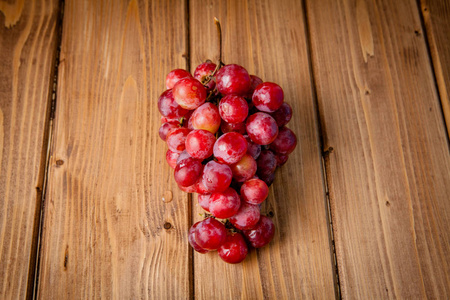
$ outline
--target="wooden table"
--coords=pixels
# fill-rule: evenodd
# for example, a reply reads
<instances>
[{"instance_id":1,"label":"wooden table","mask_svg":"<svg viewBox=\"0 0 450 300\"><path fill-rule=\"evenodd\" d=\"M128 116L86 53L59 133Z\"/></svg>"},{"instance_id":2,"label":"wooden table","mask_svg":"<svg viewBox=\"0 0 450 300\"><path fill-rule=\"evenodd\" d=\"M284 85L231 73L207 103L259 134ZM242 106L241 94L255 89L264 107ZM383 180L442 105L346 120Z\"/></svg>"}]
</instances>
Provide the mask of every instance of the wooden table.
<instances>
[{"instance_id":1,"label":"wooden table","mask_svg":"<svg viewBox=\"0 0 450 300\"><path fill-rule=\"evenodd\" d=\"M333 298L358 299L450 299L450 162L448 133L450 128L450 3L443 0L398 1L384 0L226 1L212 0L130 1L16 0L0 2L0 299L19 299L35 296L42 299L114 298L119 299L216 299L329 299ZM221 20L224 32L224 62L240 64L267 81L279 82L295 113L289 127L295 131L300 142L286 165L279 169L262 212L273 213L277 229L273 243L258 251L253 250L241 265L225 265L214 252L204 255L191 252L186 233L201 211L194 197L178 190L165 159L166 145L158 137L160 121L156 100L164 88L164 76L173 68L194 69L202 60L217 58L218 51L213 16Z\"/></svg>"}]
</instances>

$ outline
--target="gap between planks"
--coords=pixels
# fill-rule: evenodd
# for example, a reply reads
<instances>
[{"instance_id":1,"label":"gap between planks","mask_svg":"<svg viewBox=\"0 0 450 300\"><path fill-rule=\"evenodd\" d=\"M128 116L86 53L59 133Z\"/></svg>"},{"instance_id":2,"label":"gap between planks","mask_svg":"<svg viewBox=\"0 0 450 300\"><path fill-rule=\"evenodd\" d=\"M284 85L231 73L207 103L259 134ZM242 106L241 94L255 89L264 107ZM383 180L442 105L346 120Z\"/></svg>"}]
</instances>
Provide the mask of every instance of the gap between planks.
<instances>
[{"instance_id":1,"label":"gap between planks","mask_svg":"<svg viewBox=\"0 0 450 300\"><path fill-rule=\"evenodd\" d=\"M306 40L307 44L306 46L308 58L308 66L310 74L313 103L317 121L317 128L319 139L319 149L321 153L322 179L325 192L325 202L327 221L330 249L330 257L334 276L333 276L335 291L335 295L336 299L342 299L339 276L339 268L337 258L334 238L333 223L330 199L329 196L328 172L329 155L333 152L333 148L329 147L324 152L324 144L325 146L324 136L326 136L326 132L317 96L317 90L312 62L311 34L310 30L306 0L302 0L302 7Z\"/></svg>"},{"instance_id":2,"label":"gap between planks","mask_svg":"<svg viewBox=\"0 0 450 300\"><path fill-rule=\"evenodd\" d=\"M421 27L421 33L417 29L415 32L416 36L422 34L424 38L429 64L431 68L436 91L437 91L437 99L439 103L440 110L444 124L444 128L450 128L450 124L447 124L447 121L443 105L443 101L447 101L442 98L439 85L437 78L436 70L431 52L429 39L427 29L425 25L424 15L424 11L422 11L421 6L420 0L416 0L417 9L420 21ZM447 145L448 145L450 150L450 139L449 134L450 134L449 130L446 130ZM427 11L427 7L423 10ZM446 87L441 87L444 88Z\"/></svg>"},{"instance_id":3,"label":"gap between planks","mask_svg":"<svg viewBox=\"0 0 450 300\"><path fill-rule=\"evenodd\" d=\"M59 14L56 21L57 35L55 56L52 62L52 72L49 79L50 83L48 102L50 103L46 118L46 123L44 127L44 131L43 146L42 150L40 172L39 181L37 189L38 193L36 201L37 205L35 214L32 245L30 253L30 258L27 287L26 299L37 299L37 294L39 279L40 256L41 248L41 242L42 228L44 217L45 200L47 188L48 176L48 172L50 161L53 136L53 126L55 115L57 96L58 70L60 62L60 53L61 49L64 7L64 0L60 0Z\"/></svg>"}]
</instances>

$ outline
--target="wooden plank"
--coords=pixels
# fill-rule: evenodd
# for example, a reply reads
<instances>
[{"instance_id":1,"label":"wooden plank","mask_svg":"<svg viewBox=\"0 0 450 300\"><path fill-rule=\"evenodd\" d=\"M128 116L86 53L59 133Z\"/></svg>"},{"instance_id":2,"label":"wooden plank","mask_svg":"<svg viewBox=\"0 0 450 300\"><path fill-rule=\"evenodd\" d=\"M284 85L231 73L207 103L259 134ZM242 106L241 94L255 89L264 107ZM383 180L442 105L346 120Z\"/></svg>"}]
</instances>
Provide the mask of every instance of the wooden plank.
<instances>
[{"instance_id":1,"label":"wooden plank","mask_svg":"<svg viewBox=\"0 0 450 300\"><path fill-rule=\"evenodd\" d=\"M57 44L57 20L59 8L58 1L27 1L26 5L21 1L1 1L0 6L0 296L6 299L22 299L26 297L29 278L34 274L28 270L34 270L38 220L45 162L46 132L48 124L48 112L50 100L53 67Z\"/></svg>"},{"instance_id":2,"label":"wooden plank","mask_svg":"<svg viewBox=\"0 0 450 300\"><path fill-rule=\"evenodd\" d=\"M422 27L416 1L322 1L307 1L307 17L311 36L313 67L324 137L324 150L334 148L327 158L326 164L341 291L343 298L358 299L381 299L388 298L411 299L446 299L450 297L450 185L450 157L445 128L423 35L414 33Z\"/></svg>"},{"instance_id":3,"label":"wooden plank","mask_svg":"<svg viewBox=\"0 0 450 300\"><path fill-rule=\"evenodd\" d=\"M448 1L438 0L421 0L421 10L424 20L428 40L438 87L442 107L446 123L448 133L450 134L450 100L449 96L450 92L450 4Z\"/></svg>"},{"instance_id":4,"label":"wooden plank","mask_svg":"<svg viewBox=\"0 0 450 300\"><path fill-rule=\"evenodd\" d=\"M201 299L221 298L226 299L259 299L263 298L284 299L329 299L334 297L333 273L327 224L325 195L324 191L316 114L312 94L305 33L301 2L287 1L190 1L190 19L191 69L206 59L216 59L218 55L216 31L213 22L213 17L218 17L222 24L224 35L224 62L229 63L237 63L246 67L250 73L259 75L263 80L277 82L283 87L286 101L293 106L294 116L288 126L296 132L299 142L296 150L291 155L287 164L277 171L275 182L271 188L269 197L262 209L264 213L273 212L276 229L275 237L271 244L257 251L253 250L244 262L238 265L228 265L221 260L216 253L194 254L195 297ZM197 204L193 209L194 216L198 219L201 209Z\"/></svg>"},{"instance_id":5,"label":"wooden plank","mask_svg":"<svg viewBox=\"0 0 450 300\"><path fill-rule=\"evenodd\" d=\"M65 2L62 44L57 93L58 97L48 192L45 209L38 296L43 299L80 298L127 299L180 299L190 297L189 249L187 235L190 213L186 195L177 189L170 169L165 160L166 145L158 136L160 120L156 102L160 94L165 88L165 76L171 69L185 66L184 54L186 46L185 5L183 1L112 1L107 3L86 0ZM174 201L164 203L162 199L172 192Z\"/></svg>"}]
</instances>

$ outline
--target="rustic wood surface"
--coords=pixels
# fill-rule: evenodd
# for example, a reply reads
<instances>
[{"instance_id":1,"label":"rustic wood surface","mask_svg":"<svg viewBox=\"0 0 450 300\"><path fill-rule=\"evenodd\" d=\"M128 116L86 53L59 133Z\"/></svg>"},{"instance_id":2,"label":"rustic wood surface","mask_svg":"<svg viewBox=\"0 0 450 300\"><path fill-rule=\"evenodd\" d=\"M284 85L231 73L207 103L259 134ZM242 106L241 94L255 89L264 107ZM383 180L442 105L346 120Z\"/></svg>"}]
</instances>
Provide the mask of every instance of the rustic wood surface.
<instances>
[{"instance_id":1,"label":"rustic wood surface","mask_svg":"<svg viewBox=\"0 0 450 300\"><path fill-rule=\"evenodd\" d=\"M186 233L189 226L189 207L186 194L179 191L172 179L172 172L165 160L165 145L158 135L160 119L156 103L159 95L165 88L164 77L171 69L187 66L183 55L186 49L185 7L182 1L155 2L119 1L109 3L86 1L65 1L62 43L57 91L58 97L47 196L45 204L38 297L42 299L67 299L101 298L133 299L188 298L190 294L190 250ZM171 191L174 201L163 202L163 196L168 200Z\"/></svg>"},{"instance_id":2,"label":"rustic wood surface","mask_svg":"<svg viewBox=\"0 0 450 300\"><path fill-rule=\"evenodd\" d=\"M450 51L450 2L445 0L421 0L421 10L425 25L436 78L442 107L444 115L446 121L447 131L450 135Z\"/></svg>"},{"instance_id":3,"label":"rustic wood surface","mask_svg":"<svg viewBox=\"0 0 450 300\"><path fill-rule=\"evenodd\" d=\"M36 289L38 299L82 299L86 298L125 299L312 299L387 299L450 299L450 156L448 134L450 119L449 87L450 77L449 3L437 0L382 1L354 0L255 1L181 0L159 1L135 0L89 1L0 1L0 298L24 299ZM226 265L215 253L195 254L188 245L187 232L191 224L202 217L196 198L178 190L165 159L166 145L158 137L160 121L156 100L165 87L165 75L174 68L193 68L208 58L216 61L218 50L213 17L219 18L223 26L224 62L243 64L251 73L280 84L295 114L288 126L296 132L299 142L286 165L279 169L262 212L273 213L277 231L272 244L253 252L241 265ZM59 64L54 121L50 109L54 66ZM64 11L59 29L59 9ZM60 42L60 58L55 54Z\"/></svg>"},{"instance_id":4,"label":"rustic wood surface","mask_svg":"<svg viewBox=\"0 0 450 300\"><path fill-rule=\"evenodd\" d=\"M57 1L28 1L26 6L23 1L0 1L0 8L0 299L22 299L26 297L28 285L32 288L36 255L36 241L45 163L46 136L52 86L53 63L56 52L58 5Z\"/></svg>"},{"instance_id":5,"label":"rustic wood surface","mask_svg":"<svg viewBox=\"0 0 450 300\"><path fill-rule=\"evenodd\" d=\"M326 166L341 291L343 298L356 299L381 299L388 298L411 299L448 299L450 295L450 159L447 137L425 42L421 29L420 15L415 1L330 1L307 1L308 18L311 35L313 67L324 137L324 150L331 150L326 160Z\"/></svg>"},{"instance_id":6,"label":"rustic wood surface","mask_svg":"<svg viewBox=\"0 0 450 300\"><path fill-rule=\"evenodd\" d=\"M273 220L277 229L273 242L266 247L251 252L250 257L241 264L236 266L228 265L219 259L217 253L194 254L195 297L201 299L259 299L263 298L278 299L329 299L334 297L333 266L326 217L327 211L325 193L322 175L320 143L318 132L318 125L312 93L302 6L301 2L283 1L208 1L190 1L191 70L206 59L217 60L218 49L216 29L211 21L215 16L222 22L224 46L223 50L225 63L235 63L243 65L252 74L258 75L265 81L276 82L281 85L285 93L285 100L293 107L294 117L287 126L297 133L298 141L297 149L291 154L287 163L276 172L276 179L270 190L270 194L262 208L262 213L274 212ZM201 208L195 202L193 215L200 219Z\"/></svg>"}]
</instances>

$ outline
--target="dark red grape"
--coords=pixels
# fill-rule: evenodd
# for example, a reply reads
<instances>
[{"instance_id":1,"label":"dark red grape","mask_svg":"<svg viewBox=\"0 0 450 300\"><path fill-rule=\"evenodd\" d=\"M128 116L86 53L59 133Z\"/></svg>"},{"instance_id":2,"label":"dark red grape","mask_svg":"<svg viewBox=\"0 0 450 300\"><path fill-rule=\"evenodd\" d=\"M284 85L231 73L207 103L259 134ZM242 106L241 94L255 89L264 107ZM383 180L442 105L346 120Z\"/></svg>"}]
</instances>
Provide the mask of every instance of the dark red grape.
<instances>
[{"instance_id":1,"label":"dark red grape","mask_svg":"<svg viewBox=\"0 0 450 300\"><path fill-rule=\"evenodd\" d=\"M190 156L199 159L205 159L209 157L213 154L213 147L216 140L214 135L208 131L204 130L192 130L188 135L185 142L186 146L186 150Z\"/></svg>"},{"instance_id":2,"label":"dark red grape","mask_svg":"<svg viewBox=\"0 0 450 300\"><path fill-rule=\"evenodd\" d=\"M167 122L161 125L159 129L159 134L160 138L164 141L166 141L167 136L170 130L173 129L177 128L179 127L179 123L176 121L169 121L171 122Z\"/></svg>"},{"instance_id":3,"label":"dark red grape","mask_svg":"<svg viewBox=\"0 0 450 300\"><path fill-rule=\"evenodd\" d=\"M195 232L197 227L200 222L200 221L191 226L189 230L188 236L188 240L190 244L193 248L196 251L203 254L209 252L209 251L200 247L197 243L195 239Z\"/></svg>"},{"instance_id":4,"label":"dark red grape","mask_svg":"<svg viewBox=\"0 0 450 300\"><path fill-rule=\"evenodd\" d=\"M220 128L222 132L222 133L235 132L242 134L245 134L246 130L246 126L245 123L228 123L222 120Z\"/></svg>"},{"instance_id":5,"label":"dark red grape","mask_svg":"<svg viewBox=\"0 0 450 300\"><path fill-rule=\"evenodd\" d=\"M277 137L272 143L270 146L270 149L277 153L282 154L288 155L289 154L294 150L297 144L297 139L295 134L289 128L285 127L281 128Z\"/></svg>"},{"instance_id":6,"label":"dark red grape","mask_svg":"<svg viewBox=\"0 0 450 300\"><path fill-rule=\"evenodd\" d=\"M231 217L236 214L240 206L240 200L239 196L235 190L231 188L228 188L224 191L211 194L209 206L209 209L212 215L216 217L221 219L225 219Z\"/></svg>"},{"instance_id":7,"label":"dark red grape","mask_svg":"<svg viewBox=\"0 0 450 300\"><path fill-rule=\"evenodd\" d=\"M178 119L187 114L188 110L181 107L174 99L172 90L166 90L166 91L162 93L158 100L158 108L161 114L162 115L170 119Z\"/></svg>"},{"instance_id":8,"label":"dark red grape","mask_svg":"<svg viewBox=\"0 0 450 300\"><path fill-rule=\"evenodd\" d=\"M246 203L247 202L242 201L239 209L236 214L228 220L238 229L243 230L247 230L252 229L256 225L260 218L260 209L258 205L254 205Z\"/></svg>"},{"instance_id":9,"label":"dark red grape","mask_svg":"<svg viewBox=\"0 0 450 300\"><path fill-rule=\"evenodd\" d=\"M176 102L183 108L191 110L195 109L204 103L206 99L206 90L204 86L197 80L193 78L184 78L177 82L173 88L173 96Z\"/></svg>"},{"instance_id":10,"label":"dark red grape","mask_svg":"<svg viewBox=\"0 0 450 300\"><path fill-rule=\"evenodd\" d=\"M283 91L281 87L275 83L268 82L264 82L256 87L252 97L252 101L256 108L261 111L268 112L274 112L280 108L282 104L284 99L284 95Z\"/></svg>"},{"instance_id":11,"label":"dark red grape","mask_svg":"<svg viewBox=\"0 0 450 300\"><path fill-rule=\"evenodd\" d=\"M252 156L247 153L246 153L239 162L230 165L230 167L233 173L233 179L237 181L238 182L243 182L251 178L255 175L257 168L257 164L255 160Z\"/></svg>"},{"instance_id":12,"label":"dark red grape","mask_svg":"<svg viewBox=\"0 0 450 300\"><path fill-rule=\"evenodd\" d=\"M275 153L275 155L277 163L277 167L279 167L285 164L287 161L289 157L288 155L280 154Z\"/></svg>"},{"instance_id":13,"label":"dark red grape","mask_svg":"<svg viewBox=\"0 0 450 300\"><path fill-rule=\"evenodd\" d=\"M232 123L240 123L244 122L247 117L248 113L248 105L244 98L236 95L226 95L220 100L219 107L219 113L221 117L225 122Z\"/></svg>"},{"instance_id":14,"label":"dark red grape","mask_svg":"<svg viewBox=\"0 0 450 300\"><path fill-rule=\"evenodd\" d=\"M199 160L192 158L187 158L183 160L176 166L174 174L175 180L179 186L180 185L186 187L190 186L196 183L201 174L202 174L203 166Z\"/></svg>"},{"instance_id":15,"label":"dark red grape","mask_svg":"<svg viewBox=\"0 0 450 300\"><path fill-rule=\"evenodd\" d=\"M232 233L227 236L225 242L219 247L218 252L220 258L224 261L231 264L236 264L242 262L246 257L248 252L248 248L246 243L243 237L240 233Z\"/></svg>"},{"instance_id":16,"label":"dark red grape","mask_svg":"<svg viewBox=\"0 0 450 300\"><path fill-rule=\"evenodd\" d=\"M203 183L204 185L210 193L217 192L225 191L229 186L231 182L232 176L232 172L229 166L224 164L219 163L214 161L209 161L205 166L203 173Z\"/></svg>"},{"instance_id":17,"label":"dark red grape","mask_svg":"<svg viewBox=\"0 0 450 300\"><path fill-rule=\"evenodd\" d=\"M177 164L177 160L180 154L172 151L171 150L167 150L166 155L166 160L171 168L174 169L175 169Z\"/></svg>"},{"instance_id":18,"label":"dark red grape","mask_svg":"<svg viewBox=\"0 0 450 300\"><path fill-rule=\"evenodd\" d=\"M265 113L259 112L249 116L246 122L246 130L251 140L255 143L261 145L268 145L274 141L278 134L278 127L275 120L269 115Z\"/></svg>"},{"instance_id":19,"label":"dark red grape","mask_svg":"<svg viewBox=\"0 0 450 300\"><path fill-rule=\"evenodd\" d=\"M220 222L212 218L207 218L200 222L195 229L195 240L198 245L202 248L208 250L212 250L210 251L216 250L224 243L226 239L227 231L224 225Z\"/></svg>"},{"instance_id":20,"label":"dark red grape","mask_svg":"<svg viewBox=\"0 0 450 300\"><path fill-rule=\"evenodd\" d=\"M198 195L198 202L199 204L205 211L210 212L209 207L210 202L210 198L211 194L207 194L203 195Z\"/></svg>"},{"instance_id":21,"label":"dark red grape","mask_svg":"<svg viewBox=\"0 0 450 300\"><path fill-rule=\"evenodd\" d=\"M192 127L195 129L203 129L215 134L218 130L221 124L221 120L219 112L217 106L212 103L207 102L196 109L190 118L190 122L192 122Z\"/></svg>"},{"instance_id":22,"label":"dark red grape","mask_svg":"<svg viewBox=\"0 0 450 300\"><path fill-rule=\"evenodd\" d=\"M221 94L226 95L233 94L242 96L246 95L249 90L251 86L251 80L249 75L246 69L241 66L234 64L229 64L231 65L226 65L219 70L216 75L216 86L218 90Z\"/></svg>"},{"instance_id":23,"label":"dark red grape","mask_svg":"<svg viewBox=\"0 0 450 300\"><path fill-rule=\"evenodd\" d=\"M190 131L189 129L180 127L182 128L177 128L170 130L170 131L166 138L166 142L170 150L174 152L181 153L185 148L185 142L186 138Z\"/></svg>"},{"instance_id":24,"label":"dark red grape","mask_svg":"<svg viewBox=\"0 0 450 300\"><path fill-rule=\"evenodd\" d=\"M207 61L203 63L199 65L198 65L194 72L194 78L203 83L214 71L217 65L210 61ZM208 92L212 91L215 87L215 78L212 78L208 83L206 86Z\"/></svg>"},{"instance_id":25,"label":"dark red grape","mask_svg":"<svg viewBox=\"0 0 450 300\"><path fill-rule=\"evenodd\" d=\"M268 174L259 174L260 179L264 181L265 182L267 186L271 186L275 179L275 173L270 173Z\"/></svg>"},{"instance_id":26,"label":"dark red grape","mask_svg":"<svg viewBox=\"0 0 450 300\"><path fill-rule=\"evenodd\" d=\"M289 122L292 117L292 109L290 105L288 103L284 102L283 103L280 108L271 114L271 115L275 120L279 128L285 125Z\"/></svg>"},{"instance_id":27,"label":"dark red grape","mask_svg":"<svg viewBox=\"0 0 450 300\"><path fill-rule=\"evenodd\" d=\"M261 152L261 145L259 145L253 142L252 141L248 135L245 135L244 137L247 141L247 153L253 157L256 160L259 156Z\"/></svg>"},{"instance_id":28,"label":"dark red grape","mask_svg":"<svg viewBox=\"0 0 450 300\"><path fill-rule=\"evenodd\" d=\"M257 76L253 75L250 75L251 79L251 87L247 94L246 93L246 98L252 99L252 96L254 91L258 85L263 83L263 80Z\"/></svg>"},{"instance_id":29,"label":"dark red grape","mask_svg":"<svg viewBox=\"0 0 450 300\"><path fill-rule=\"evenodd\" d=\"M217 160L222 163L231 164L238 162L245 154L247 150L247 142L244 137L240 134L235 132L229 132L219 137L214 145L213 153Z\"/></svg>"},{"instance_id":30,"label":"dark red grape","mask_svg":"<svg viewBox=\"0 0 450 300\"><path fill-rule=\"evenodd\" d=\"M240 191L242 199L247 203L256 205L262 203L267 197L269 193L269 189L266 183L260 179L251 179L247 181L241 186L241 187Z\"/></svg>"},{"instance_id":31,"label":"dark red grape","mask_svg":"<svg viewBox=\"0 0 450 300\"><path fill-rule=\"evenodd\" d=\"M266 245L273 239L275 231L275 227L272 220L266 216L261 216L259 222L255 226L255 227L249 230L244 230L243 233L249 243L255 248L260 248Z\"/></svg>"},{"instance_id":32,"label":"dark red grape","mask_svg":"<svg viewBox=\"0 0 450 300\"><path fill-rule=\"evenodd\" d=\"M262 175L263 174L267 175L274 172L277 166L276 156L275 155L272 151L268 150L263 150L257 160L258 175Z\"/></svg>"},{"instance_id":33,"label":"dark red grape","mask_svg":"<svg viewBox=\"0 0 450 300\"><path fill-rule=\"evenodd\" d=\"M172 89L175 84L180 80L184 78L191 77L192 77L190 73L188 71L181 69L175 69L168 73L168 74L166 77L166 85L167 89Z\"/></svg>"}]
</instances>

